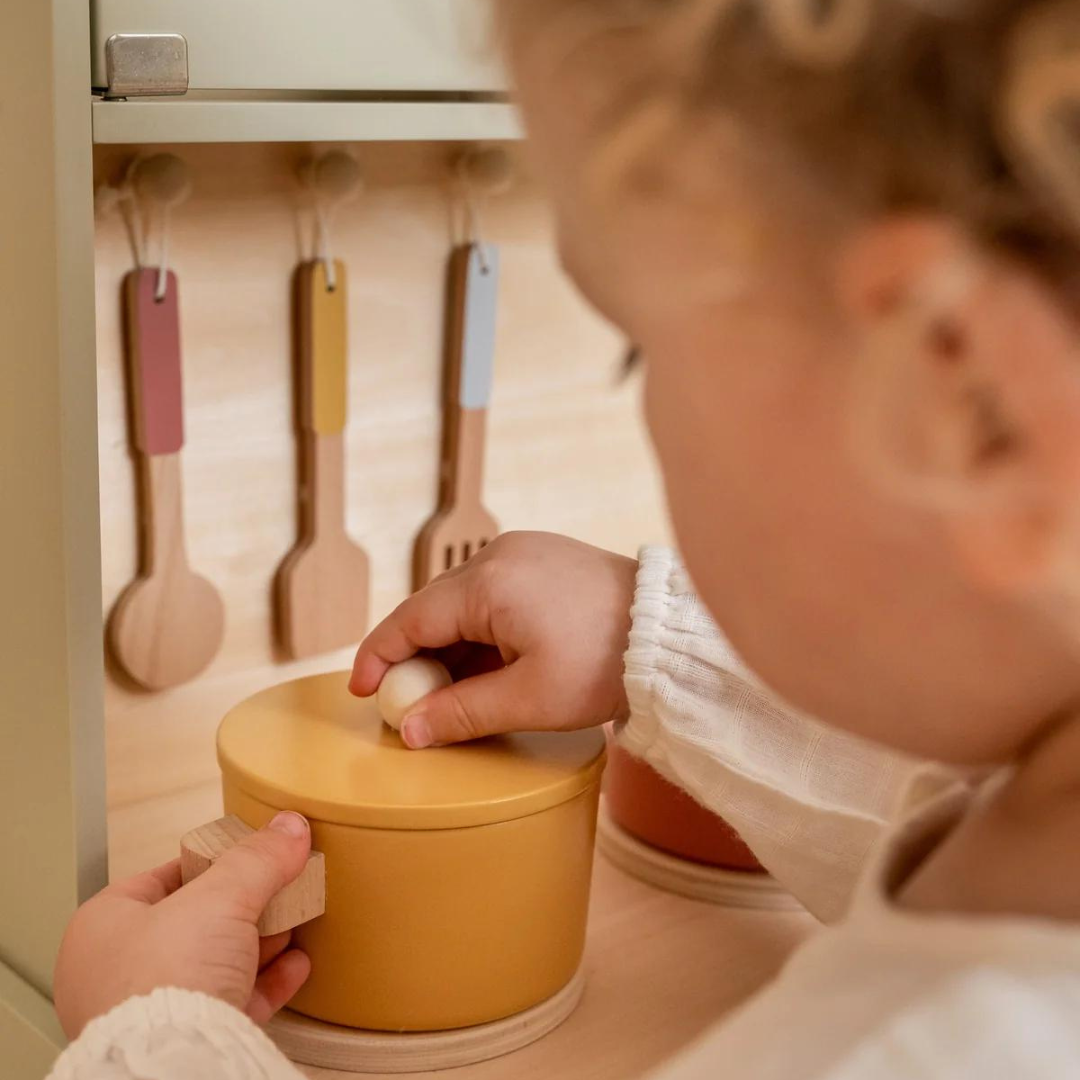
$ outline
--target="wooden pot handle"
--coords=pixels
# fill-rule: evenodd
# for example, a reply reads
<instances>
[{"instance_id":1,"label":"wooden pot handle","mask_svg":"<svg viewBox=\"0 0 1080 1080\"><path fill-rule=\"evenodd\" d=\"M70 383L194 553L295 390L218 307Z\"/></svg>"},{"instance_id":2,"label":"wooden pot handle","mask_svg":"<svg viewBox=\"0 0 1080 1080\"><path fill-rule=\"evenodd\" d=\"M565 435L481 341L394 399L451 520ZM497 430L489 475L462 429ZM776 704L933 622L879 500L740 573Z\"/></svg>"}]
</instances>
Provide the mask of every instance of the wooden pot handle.
<instances>
[{"instance_id":1,"label":"wooden pot handle","mask_svg":"<svg viewBox=\"0 0 1080 1080\"><path fill-rule=\"evenodd\" d=\"M290 930L323 914L325 910L325 859L323 853L312 851L302 873L270 901L258 923L258 934L263 937ZM181 838L181 880L186 884L210 868L219 857L255 830L233 814L193 829Z\"/></svg>"}]
</instances>

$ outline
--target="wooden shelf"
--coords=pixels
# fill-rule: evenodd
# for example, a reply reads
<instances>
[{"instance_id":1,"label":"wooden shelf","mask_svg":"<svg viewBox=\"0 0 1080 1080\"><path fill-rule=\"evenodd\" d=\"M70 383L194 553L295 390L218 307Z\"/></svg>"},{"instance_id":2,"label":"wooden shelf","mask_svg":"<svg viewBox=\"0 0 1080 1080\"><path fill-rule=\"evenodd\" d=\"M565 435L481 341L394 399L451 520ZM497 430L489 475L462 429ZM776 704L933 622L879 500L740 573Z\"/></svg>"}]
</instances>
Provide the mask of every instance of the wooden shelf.
<instances>
[{"instance_id":1,"label":"wooden shelf","mask_svg":"<svg viewBox=\"0 0 1080 1080\"><path fill-rule=\"evenodd\" d=\"M292 142L427 141L507 140L520 138L521 132L514 107L502 102L272 100L184 98L111 101L98 98L92 102L93 138L96 144Z\"/></svg>"}]
</instances>

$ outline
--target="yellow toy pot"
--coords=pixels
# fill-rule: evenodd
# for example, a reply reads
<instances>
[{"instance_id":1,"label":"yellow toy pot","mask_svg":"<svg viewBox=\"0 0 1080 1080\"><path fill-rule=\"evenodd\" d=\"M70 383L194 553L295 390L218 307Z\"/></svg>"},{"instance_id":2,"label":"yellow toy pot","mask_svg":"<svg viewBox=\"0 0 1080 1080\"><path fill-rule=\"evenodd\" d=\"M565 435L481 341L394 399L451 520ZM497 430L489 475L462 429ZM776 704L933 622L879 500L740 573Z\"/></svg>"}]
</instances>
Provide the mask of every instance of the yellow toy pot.
<instances>
[{"instance_id":1,"label":"yellow toy pot","mask_svg":"<svg viewBox=\"0 0 1080 1080\"><path fill-rule=\"evenodd\" d=\"M600 731L514 735L419 752L409 751L379 716L373 703L348 694L345 673L301 679L261 692L232 709L220 725L217 746L227 812L258 828L282 808L302 812L311 822L313 847L325 854L326 913L294 930L294 940L312 959L312 975L289 1007L317 1019L349 1027L388 1031L440 1031L484 1023L519 1013L553 996L573 978L583 953L600 778L606 756Z\"/></svg>"}]
</instances>

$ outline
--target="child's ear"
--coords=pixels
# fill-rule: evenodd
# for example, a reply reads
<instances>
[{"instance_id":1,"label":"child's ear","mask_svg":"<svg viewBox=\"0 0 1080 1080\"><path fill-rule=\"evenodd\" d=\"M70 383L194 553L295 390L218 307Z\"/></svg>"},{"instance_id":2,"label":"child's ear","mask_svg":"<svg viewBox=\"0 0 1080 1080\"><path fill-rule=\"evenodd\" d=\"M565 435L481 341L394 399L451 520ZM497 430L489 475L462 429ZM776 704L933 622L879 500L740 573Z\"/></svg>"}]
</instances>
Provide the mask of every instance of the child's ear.
<instances>
[{"instance_id":1,"label":"child's ear","mask_svg":"<svg viewBox=\"0 0 1080 1080\"><path fill-rule=\"evenodd\" d=\"M855 450L880 480L905 497L935 508L969 578L1002 593L1053 593L1066 586L1061 574L1080 575L1080 340L1053 288L1017 263L981 249L942 218L897 218L865 224L845 245L838 272L838 293L854 328L850 411Z\"/></svg>"}]
</instances>

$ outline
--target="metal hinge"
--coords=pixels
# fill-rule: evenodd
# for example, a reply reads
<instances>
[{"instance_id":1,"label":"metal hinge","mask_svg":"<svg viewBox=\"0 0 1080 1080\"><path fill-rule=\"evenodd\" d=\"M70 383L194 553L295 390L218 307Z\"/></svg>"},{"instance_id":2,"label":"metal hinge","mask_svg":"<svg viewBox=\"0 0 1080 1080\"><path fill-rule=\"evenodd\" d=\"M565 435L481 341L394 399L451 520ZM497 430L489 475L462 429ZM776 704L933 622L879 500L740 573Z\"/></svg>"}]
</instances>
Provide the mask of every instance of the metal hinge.
<instances>
[{"instance_id":1,"label":"metal hinge","mask_svg":"<svg viewBox=\"0 0 1080 1080\"><path fill-rule=\"evenodd\" d=\"M105 94L107 98L175 95L187 93L189 80L188 69L187 42L183 35L175 33L151 34L114 34L106 40L105 49L107 88Z\"/></svg>"}]
</instances>

